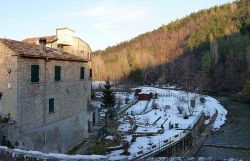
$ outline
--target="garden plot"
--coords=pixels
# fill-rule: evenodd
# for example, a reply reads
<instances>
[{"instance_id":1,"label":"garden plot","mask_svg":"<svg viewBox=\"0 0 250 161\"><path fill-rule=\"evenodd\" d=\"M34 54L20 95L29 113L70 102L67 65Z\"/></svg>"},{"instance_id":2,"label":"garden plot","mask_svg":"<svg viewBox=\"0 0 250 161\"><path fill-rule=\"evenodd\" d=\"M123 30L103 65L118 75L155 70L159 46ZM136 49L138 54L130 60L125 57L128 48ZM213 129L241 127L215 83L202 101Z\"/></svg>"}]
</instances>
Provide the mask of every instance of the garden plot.
<instances>
[{"instance_id":1,"label":"garden plot","mask_svg":"<svg viewBox=\"0 0 250 161\"><path fill-rule=\"evenodd\" d=\"M147 101L140 101L129 109L127 110L128 114L124 117L130 118L130 121L126 121L126 119L122 118L119 120L120 124L117 131L124 133L123 140L129 141L129 146L128 150L129 154L128 156L122 155L123 151L121 150L112 151L109 155L111 160L112 159L116 160L120 158L118 157L132 159L136 157L144 155L149 152L155 151L157 146L169 146L173 143L178 141L187 135L187 131L193 127L197 122L203 113L210 118L216 114L218 114L215 123L214 128L219 128L225 122L227 111L221 106L217 100L208 96L204 96L207 102L201 103L200 100L201 95L194 93L188 93L181 91L161 89L149 87L141 87L142 92L146 92L150 90L157 92L158 98L153 102L151 99L151 104L147 106L147 112L140 112L146 109L145 108ZM188 105L187 100L195 100L195 107L193 108ZM133 137L134 134L134 140Z\"/></svg>"},{"instance_id":2,"label":"garden plot","mask_svg":"<svg viewBox=\"0 0 250 161\"><path fill-rule=\"evenodd\" d=\"M148 109L146 108L152 106L152 102L154 101L151 100L149 101L140 101L134 105L132 106L127 110L126 109L126 113L130 114L131 115L137 115L142 113L146 111Z\"/></svg>"}]
</instances>

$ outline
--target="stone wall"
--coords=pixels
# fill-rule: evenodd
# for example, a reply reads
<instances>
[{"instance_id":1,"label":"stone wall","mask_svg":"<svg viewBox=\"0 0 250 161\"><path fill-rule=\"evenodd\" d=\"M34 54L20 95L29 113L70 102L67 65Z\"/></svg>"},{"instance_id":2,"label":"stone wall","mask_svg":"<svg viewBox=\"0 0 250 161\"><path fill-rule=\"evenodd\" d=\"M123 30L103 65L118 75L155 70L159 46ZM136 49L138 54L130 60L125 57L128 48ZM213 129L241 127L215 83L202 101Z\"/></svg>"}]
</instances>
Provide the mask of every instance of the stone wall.
<instances>
[{"instance_id":1,"label":"stone wall","mask_svg":"<svg viewBox=\"0 0 250 161\"><path fill-rule=\"evenodd\" d=\"M79 38L77 37L73 37L73 45L71 46L66 46L64 47L64 51L72 53L74 53L79 56L83 57L87 59L90 58L90 53L92 52L91 49L88 44Z\"/></svg>"},{"instance_id":2,"label":"stone wall","mask_svg":"<svg viewBox=\"0 0 250 161\"><path fill-rule=\"evenodd\" d=\"M0 91L2 94L0 101L0 113L6 114L10 113L12 118L16 121L15 130L7 135L8 139L19 148L37 150L47 152L67 152L67 150L79 143L84 137L87 130L88 115L87 114L87 100L91 98L91 81L89 78L89 63L66 61L62 61L25 58L14 56L16 54L4 45L0 43ZM39 65L39 83L31 83L31 66L36 64ZM55 65L61 66L61 81L54 81L54 71ZM55 101L55 112L51 113L48 112L48 100L53 97ZM80 67L85 66L85 79L80 81Z\"/></svg>"},{"instance_id":3,"label":"stone wall","mask_svg":"<svg viewBox=\"0 0 250 161\"><path fill-rule=\"evenodd\" d=\"M16 149L8 149L5 147L0 147L0 161L63 161L91 161L95 160L100 161L108 161L108 157L102 156L92 155L88 156L80 155L76 155L72 156L63 154L49 154L43 153L36 151L27 151Z\"/></svg>"},{"instance_id":4,"label":"stone wall","mask_svg":"<svg viewBox=\"0 0 250 161\"><path fill-rule=\"evenodd\" d=\"M90 54L92 51L89 45L80 38L74 36L74 31L68 28L59 28L61 29L56 29L56 35L58 40L52 43L48 43L46 47L57 48L57 44L62 44L66 46L63 46L63 51L66 52L70 53L86 58L90 58Z\"/></svg>"},{"instance_id":5,"label":"stone wall","mask_svg":"<svg viewBox=\"0 0 250 161\"><path fill-rule=\"evenodd\" d=\"M86 63L69 61L63 61L36 59L19 58L18 61L19 66L18 67L18 117L19 133L15 137L19 144L18 148L22 148L36 150L47 152L67 152L68 149L76 145L83 139L84 135L87 131L87 101L91 96L91 82L88 77L88 64ZM31 65L39 65L39 83L31 83ZM54 74L55 66L61 66L61 81L54 81L55 72ZM49 99L54 97L54 112L49 113ZM80 68L84 66L85 68L85 80L80 80Z\"/></svg>"},{"instance_id":6,"label":"stone wall","mask_svg":"<svg viewBox=\"0 0 250 161\"><path fill-rule=\"evenodd\" d=\"M146 161L244 161L240 159L235 159L233 158L220 160L209 157L194 157L190 158L180 157L172 157L168 158L164 157L156 157L158 158L153 157L151 158L147 158Z\"/></svg>"},{"instance_id":7,"label":"stone wall","mask_svg":"<svg viewBox=\"0 0 250 161\"><path fill-rule=\"evenodd\" d=\"M55 154L49 154L43 153L36 151L27 151L16 149L8 149L5 147L1 147L0 145L0 161L91 161L95 160L96 161L107 161L110 159L109 158L105 156L93 155L75 155ZM154 157L150 158L144 159L146 161L217 161L217 159L214 159L210 157L200 157L194 158L196 157L191 158L175 157L169 157L171 158L163 157ZM231 159L225 159L220 161L242 161L244 160L229 158ZM119 161L128 161L125 159L119 159Z\"/></svg>"},{"instance_id":8,"label":"stone wall","mask_svg":"<svg viewBox=\"0 0 250 161\"><path fill-rule=\"evenodd\" d=\"M22 127L21 131L25 130L29 128L35 128L40 127L44 125L44 123L48 124L53 123L58 121L75 115L83 111L87 112L87 99L90 99L90 81L88 78L88 64L80 62L58 61L53 60L49 61L40 59L31 59L22 58L18 59L19 69L18 75L19 89L18 95L20 106L20 122L23 124L19 127ZM31 83L31 65L39 65L39 83ZM54 78L55 75L54 71L55 66L61 66L61 81L55 81ZM50 98L54 98L55 104L55 112L49 114L48 107L48 101ZM80 68L84 66L85 68L85 79L83 80L80 79Z\"/></svg>"}]
</instances>

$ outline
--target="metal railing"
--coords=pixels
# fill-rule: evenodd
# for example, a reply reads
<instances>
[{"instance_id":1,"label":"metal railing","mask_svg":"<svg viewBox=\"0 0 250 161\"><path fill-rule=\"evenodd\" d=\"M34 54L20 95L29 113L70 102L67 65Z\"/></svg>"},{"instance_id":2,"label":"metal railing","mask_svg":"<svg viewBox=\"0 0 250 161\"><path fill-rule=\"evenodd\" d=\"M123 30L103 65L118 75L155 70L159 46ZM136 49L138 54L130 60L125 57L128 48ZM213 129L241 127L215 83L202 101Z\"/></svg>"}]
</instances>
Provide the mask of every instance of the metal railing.
<instances>
[{"instance_id":1,"label":"metal railing","mask_svg":"<svg viewBox=\"0 0 250 161\"><path fill-rule=\"evenodd\" d=\"M135 153L134 153L127 158L130 160L136 160L145 158L155 154L161 152L161 151L171 147L172 145L177 143L177 142L181 140L185 137L191 132L189 131L183 130L183 131L163 141L159 141L158 143L151 145Z\"/></svg>"}]
</instances>

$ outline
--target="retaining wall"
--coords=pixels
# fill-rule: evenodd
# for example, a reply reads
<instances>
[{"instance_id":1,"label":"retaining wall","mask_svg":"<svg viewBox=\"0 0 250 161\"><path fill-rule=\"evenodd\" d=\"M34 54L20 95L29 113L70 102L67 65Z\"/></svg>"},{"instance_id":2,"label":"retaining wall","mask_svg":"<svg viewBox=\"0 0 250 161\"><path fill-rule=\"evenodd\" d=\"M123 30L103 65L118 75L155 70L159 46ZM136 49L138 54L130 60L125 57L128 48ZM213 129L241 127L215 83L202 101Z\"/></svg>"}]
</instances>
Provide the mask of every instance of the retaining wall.
<instances>
[{"instance_id":1,"label":"retaining wall","mask_svg":"<svg viewBox=\"0 0 250 161\"><path fill-rule=\"evenodd\" d=\"M91 161L95 160L100 161L108 161L108 157L96 155L75 155L57 154L51 154L53 153L48 154L36 151L28 151L17 149L9 149L6 147L4 147L0 146L0 161Z\"/></svg>"}]
</instances>

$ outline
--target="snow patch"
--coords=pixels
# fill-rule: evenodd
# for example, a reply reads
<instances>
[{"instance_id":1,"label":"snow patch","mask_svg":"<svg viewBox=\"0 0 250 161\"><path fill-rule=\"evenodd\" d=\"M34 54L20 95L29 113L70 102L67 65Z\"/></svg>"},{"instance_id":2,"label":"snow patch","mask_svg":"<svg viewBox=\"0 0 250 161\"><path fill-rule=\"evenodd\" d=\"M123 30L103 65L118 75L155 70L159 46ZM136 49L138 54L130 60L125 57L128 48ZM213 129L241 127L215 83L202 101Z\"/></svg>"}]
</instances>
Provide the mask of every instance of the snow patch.
<instances>
[{"instance_id":1,"label":"snow patch","mask_svg":"<svg viewBox=\"0 0 250 161\"><path fill-rule=\"evenodd\" d=\"M107 136L104 138L108 140L113 140L114 139L113 136L109 136L111 135Z\"/></svg>"}]
</instances>

